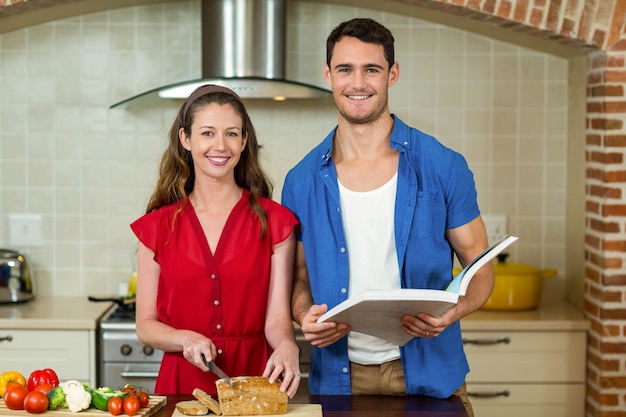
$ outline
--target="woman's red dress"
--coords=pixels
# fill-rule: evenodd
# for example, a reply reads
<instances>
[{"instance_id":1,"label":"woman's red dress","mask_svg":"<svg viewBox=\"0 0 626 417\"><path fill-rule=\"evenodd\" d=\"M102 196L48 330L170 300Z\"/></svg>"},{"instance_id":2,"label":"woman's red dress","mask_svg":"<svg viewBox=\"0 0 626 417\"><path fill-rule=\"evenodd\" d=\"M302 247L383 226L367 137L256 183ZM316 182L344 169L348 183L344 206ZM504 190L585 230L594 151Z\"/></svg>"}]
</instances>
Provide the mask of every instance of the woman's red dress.
<instances>
[{"instance_id":1,"label":"woman's red dress","mask_svg":"<svg viewBox=\"0 0 626 417\"><path fill-rule=\"evenodd\" d=\"M219 352L214 362L230 376L261 375L272 350L265 338L264 330L270 279L270 261L273 246L283 241L291 234L298 222L290 211L272 200L262 198L259 202L266 212L268 220L266 236L260 240L261 224L259 219L249 208L247 203L248 193L245 189L242 197L229 215L217 247L212 254L194 209L189 200L177 217L178 203L164 207L143 216L130 225L141 242L155 253L155 260L161 267L158 290L157 307L159 320L175 328L193 330L211 338ZM158 394L191 393L194 388L200 388L215 395L217 375L204 371L184 359L182 352L166 352L162 361L155 389Z\"/></svg>"}]
</instances>

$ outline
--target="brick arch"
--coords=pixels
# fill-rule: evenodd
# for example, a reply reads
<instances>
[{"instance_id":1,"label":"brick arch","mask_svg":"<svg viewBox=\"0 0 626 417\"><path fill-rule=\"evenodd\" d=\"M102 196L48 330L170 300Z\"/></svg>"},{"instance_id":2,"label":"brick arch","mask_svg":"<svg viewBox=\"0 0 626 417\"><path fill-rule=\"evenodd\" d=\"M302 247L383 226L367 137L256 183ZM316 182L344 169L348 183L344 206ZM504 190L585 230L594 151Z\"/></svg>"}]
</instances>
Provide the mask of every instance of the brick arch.
<instances>
[{"instance_id":1,"label":"brick arch","mask_svg":"<svg viewBox=\"0 0 626 417\"><path fill-rule=\"evenodd\" d=\"M587 88L585 204L586 215L585 238L585 284L584 309L592 324L589 339L587 395L587 416L626 416L626 359L626 255L626 170L624 154L626 147L626 98L624 92L626 81L626 38L624 34L626 17L626 0L371 0L360 0L358 5L380 9L396 5L425 8L481 22L507 30L523 33L565 46L579 49L587 54ZM28 12L39 15L37 23L59 17L58 13L40 13L47 9L63 9L69 17L80 3L83 12L157 2L166 0L28 0L0 0L0 28L7 23L9 17ZM352 0L326 0L338 4L354 2Z\"/></svg>"},{"instance_id":2,"label":"brick arch","mask_svg":"<svg viewBox=\"0 0 626 417\"><path fill-rule=\"evenodd\" d=\"M585 49L609 50L623 39L623 27L625 18L626 4L617 0L595 1L563 0L395 0L401 3L433 9L482 21L507 29L522 32L568 45Z\"/></svg>"}]
</instances>

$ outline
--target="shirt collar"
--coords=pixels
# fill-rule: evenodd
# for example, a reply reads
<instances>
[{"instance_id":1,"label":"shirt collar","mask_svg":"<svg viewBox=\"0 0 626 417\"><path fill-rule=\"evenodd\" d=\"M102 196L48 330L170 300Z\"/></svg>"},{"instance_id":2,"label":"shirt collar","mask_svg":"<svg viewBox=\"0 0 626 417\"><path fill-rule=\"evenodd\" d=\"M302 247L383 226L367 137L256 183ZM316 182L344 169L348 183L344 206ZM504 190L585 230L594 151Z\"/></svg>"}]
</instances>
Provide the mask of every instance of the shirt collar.
<instances>
[{"instance_id":1,"label":"shirt collar","mask_svg":"<svg viewBox=\"0 0 626 417\"><path fill-rule=\"evenodd\" d=\"M411 142L411 137L408 126L394 114L390 114L394 120L394 123L390 141L393 148L399 151L403 151L405 149L410 149ZM330 164L332 160L332 150L337 127L336 125L335 127L327 136L320 145L320 165L322 166Z\"/></svg>"}]
</instances>

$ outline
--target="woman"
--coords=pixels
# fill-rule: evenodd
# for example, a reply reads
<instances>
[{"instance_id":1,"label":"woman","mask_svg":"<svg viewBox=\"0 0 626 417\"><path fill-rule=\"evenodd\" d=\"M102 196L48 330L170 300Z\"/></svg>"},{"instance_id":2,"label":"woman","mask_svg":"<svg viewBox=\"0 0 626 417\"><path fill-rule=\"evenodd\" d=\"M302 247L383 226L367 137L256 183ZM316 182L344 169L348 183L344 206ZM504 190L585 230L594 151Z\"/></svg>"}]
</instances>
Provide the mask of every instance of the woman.
<instances>
[{"instance_id":1,"label":"woman","mask_svg":"<svg viewBox=\"0 0 626 417\"><path fill-rule=\"evenodd\" d=\"M194 91L182 106L170 131L168 147L163 156L157 186L149 201L146 214L130 226L139 239L136 320L138 337L146 344L165 351L155 388L156 394L189 393L197 387L215 395L217 375L209 372L207 362L213 361L230 376L259 375L269 377L271 381L282 379L281 390L294 397L300 381L298 354L290 313L290 300L297 220L290 211L270 199L271 185L260 167L259 146L251 120L240 98L232 91L221 86L205 85Z\"/></svg>"}]
</instances>

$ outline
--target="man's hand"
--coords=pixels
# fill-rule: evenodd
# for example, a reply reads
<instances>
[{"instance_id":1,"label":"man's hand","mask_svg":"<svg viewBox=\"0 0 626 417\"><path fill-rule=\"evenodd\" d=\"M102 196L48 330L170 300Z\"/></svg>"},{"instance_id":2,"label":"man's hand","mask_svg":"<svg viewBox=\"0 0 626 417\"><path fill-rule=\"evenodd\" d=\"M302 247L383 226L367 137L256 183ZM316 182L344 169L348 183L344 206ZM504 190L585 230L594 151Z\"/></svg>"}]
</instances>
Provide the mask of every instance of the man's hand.
<instances>
[{"instance_id":1,"label":"man's hand","mask_svg":"<svg viewBox=\"0 0 626 417\"><path fill-rule=\"evenodd\" d=\"M345 336L351 331L351 327L346 323L326 322L317 324L317 319L329 309L325 303L321 305L312 305L303 318L301 324L301 328L306 340L313 346L323 348L328 346Z\"/></svg>"},{"instance_id":2,"label":"man's hand","mask_svg":"<svg viewBox=\"0 0 626 417\"><path fill-rule=\"evenodd\" d=\"M405 332L413 336L418 337L432 338L437 336L443 332L448 326L457 321L457 314L454 310L457 308L455 306L447 311L440 317L435 317L424 313L420 313L416 316L406 315L402 317L400 321Z\"/></svg>"}]
</instances>

